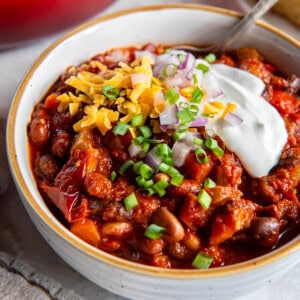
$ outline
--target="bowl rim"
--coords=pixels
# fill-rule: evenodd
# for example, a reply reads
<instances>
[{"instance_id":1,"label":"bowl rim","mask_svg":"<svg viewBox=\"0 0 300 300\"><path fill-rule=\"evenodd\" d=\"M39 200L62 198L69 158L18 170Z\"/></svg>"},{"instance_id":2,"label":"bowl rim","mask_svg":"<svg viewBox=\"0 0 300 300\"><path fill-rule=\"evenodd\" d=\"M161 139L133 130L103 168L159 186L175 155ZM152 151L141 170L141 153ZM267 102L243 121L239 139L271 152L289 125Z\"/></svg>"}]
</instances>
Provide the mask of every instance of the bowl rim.
<instances>
[{"instance_id":1,"label":"bowl rim","mask_svg":"<svg viewBox=\"0 0 300 300\"><path fill-rule=\"evenodd\" d=\"M54 221L50 216L46 214L33 197L23 178L21 170L18 164L17 156L15 148L15 122L20 101L29 81L39 66L54 49L65 40L86 29L92 26L115 18L140 12L168 9L183 9L202 10L225 15L235 18L241 18L243 14L230 10L212 6L196 4L162 4L160 5L151 5L123 10L100 16L76 27L72 30L63 35L46 48L36 60L25 75L17 90L11 105L7 121L6 136L7 154L10 167L17 188L23 195L30 207L41 220L60 238L69 244L76 248L76 250L92 258L120 269L149 276L161 277L171 279L199 279L218 278L231 275L237 275L246 272L252 271L258 268L268 266L274 262L290 255L300 247L300 238L293 240L272 252L244 262L232 265L204 270L192 269L166 269L137 263L116 257L88 244L74 235L58 221ZM282 31L271 25L260 20L256 20L256 25L279 36L300 49L300 42Z\"/></svg>"}]
</instances>

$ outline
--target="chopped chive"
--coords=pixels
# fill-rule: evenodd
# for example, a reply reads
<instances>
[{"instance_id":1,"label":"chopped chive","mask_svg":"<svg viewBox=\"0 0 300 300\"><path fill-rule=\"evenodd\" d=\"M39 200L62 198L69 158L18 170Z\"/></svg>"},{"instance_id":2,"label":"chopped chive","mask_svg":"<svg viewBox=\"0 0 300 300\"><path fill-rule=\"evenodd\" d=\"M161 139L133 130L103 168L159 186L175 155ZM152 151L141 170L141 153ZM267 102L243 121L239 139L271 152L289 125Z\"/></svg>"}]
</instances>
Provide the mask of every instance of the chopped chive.
<instances>
[{"instance_id":1,"label":"chopped chive","mask_svg":"<svg viewBox=\"0 0 300 300\"><path fill-rule=\"evenodd\" d=\"M190 108L185 108L181 110L176 113L177 117L179 118L181 122L185 124L190 122L194 120L194 116L193 115L189 109Z\"/></svg>"},{"instance_id":2,"label":"chopped chive","mask_svg":"<svg viewBox=\"0 0 300 300\"><path fill-rule=\"evenodd\" d=\"M195 258L192 263L192 266L199 269L208 269L213 261L213 257L212 257L209 255L208 254L199 252Z\"/></svg>"},{"instance_id":3,"label":"chopped chive","mask_svg":"<svg viewBox=\"0 0 300 300\"><path fill-rule=\"evenodd\" d=\"M216 55L212 53L207 54L204 58L208 63L212 63L215 62L216 58Z\"/></svg>"},{"instance_id":4,"label":"chopped chive","mask_svg":"<svg viewBox=\"0 0 300 300\"><path fill-rule=\"evenodd\" d=\"M152 136L152 132L150 127L148 126L142 126L138 127L138 130L141 135L145 138L150 138Z\"/></svg>"},{"instance_id":5,"label":"chopped chive","mask_svg":"<svg viewBox=\"0 0 300 300\"><path fill-rule=\"evenodd\" d=\"M211 203L212 199L208 193L204 190L204 189L200 191L197 197L197 199L199 203L205 211L206 210L209 208L209 207Z\"/></svg>"},{"instance_id":6,"label":"chopped chive","mask_svg":"<svg viewBox=\"0 0 300 300\"><path fill-rule=\"evenodd\" d=\"M143 123L143 114L138 114L134 116L131 120L131 125L132 127L141 126Z\"/></svg>"},{"instance_id":7,"label":"chopped chive","mask_svg":"<svg viewBox=\"0 0 300 300\"><path fill-rule=\"evenodd\" d=\"M111 99L115 99L120 95L120 91L118 89L111 85L105 85L107 86L103 86L102 91L102 92L107 98L111 100Z\"/></svg>"},{"instance_id":8,"label":"chopped chive","mask_svg":"<svg viewBox=\"0 0 300 300\"><path fill-rule=\"evenodd\" d=\"M117 176L116 170L115 172L114 169L111 173L110 178L111 181L114 182Z\"/></svg>"},{"instance_id":9,"label":"chopped chive","mask_svg":"<svg viewBox=\"0 0 300 300\"><path fill-rule=\"evenodd\" d=\"M165 97L168 102L168 103L172 105L176 103L179 98L179 94L178 93L175 89L174 87L170 87L170 89L169 87L165 94Z\"/></svg>"},{"instance_id":10,"label":"chopped chive","mask_svg":"<svg viewBox=\"0 0 300 300\"><path fill-rule=\"evenodd\" d=\"M134 165L134 162L131 160L129 160L127 161L121 165L120 170L119 168L119 173L120 175L124 175L126 170L133 165Z\"/></svg>"},{"instance_id":11,"label":"chopped chive","mask_svg":"<svg viewBox=\"0 0 300 300\"><path fill-rule=\"evenodd\" d=\"M120 121L120 123L119 121L115 127L114 126L113 133L116 135L123 135L121 136L125 135L128 130L130 126L127 124Z\"/></svg>"},{"instance_id":12,"label":"chopped chive","mask_svg":"<svg viewBox=\"0 0 300 300\"><path fill-rule=\"evenodd\" d=\"M216 185L216 184L212 179L208 178L206 178L203 185L205 187L203 188L208 188L215 187Z\"/></svg>"},{"instance_id":13,"label":"chopped chive","mask_svg":"<svg viewBox=\"0 0 300 300\"><path fill-rule=\"evenodd\" d=\"M134 207L138 205L138 201L134 192L132 193L124 199L124 204L127 211L129 211L134 208Z\"/></svg>"},{"instance_id":14,"label":"chopped chive","mask_svg":"<svg viewBox=\"0 0 300 300\"><path fill-rule=\"evenodd\" d=\"M203 100L204 94L203 90L201 90L197 85L192 91L191 96L191 100L189 101L195 103L199 103Z\"/></svg>"},{"instance_id":15,"label":"chopped chive","mask_svg":"<svg viewBox=\"0 0 300 300\"><path fill-rule=\"evenodd\" d=\"M153 240L155 240L160 239L166 230L165 228L155 224L150 224L146 229L145 233L143 234L147 237Z\"/></svg>"},{"instance_id":16,"label":"chopped chive","mask_svg":"<svg viewBox=\"0 0 300 300\"><path fill-rule=\"evenodd\" d=\"M208 157L204 149L200 148L197 148L195 151L195 155L198 162L201 163L207 163L208 161Z\"/></svg>"}]
</instances>

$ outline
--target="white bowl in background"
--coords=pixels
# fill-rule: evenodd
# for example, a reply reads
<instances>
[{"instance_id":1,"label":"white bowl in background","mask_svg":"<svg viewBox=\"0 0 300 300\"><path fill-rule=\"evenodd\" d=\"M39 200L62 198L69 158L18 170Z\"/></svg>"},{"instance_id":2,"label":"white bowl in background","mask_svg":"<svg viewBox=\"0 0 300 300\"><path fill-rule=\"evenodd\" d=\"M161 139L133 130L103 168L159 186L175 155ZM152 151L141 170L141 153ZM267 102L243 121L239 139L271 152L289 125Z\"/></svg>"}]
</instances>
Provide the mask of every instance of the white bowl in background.
<instances>
[{"instance_id":1,"label":"white bowl in background","mask_svg":"<svg viewBox=\"0 0 300 300\"><path fill-rule=\"evenodd\" d=\"M230 299L254 290L283 275L300 261L300 241L298 237L271 253L246 262L226 267L204 270L194 270L162 269L134 263L113 256L91 246L78 238L62 225L49 210L38 191L29 163L28 154L27 127L33 107L44 95L47 90L68 66L80 63L96 54L108 49L121 46L140 45L150 42L165 44L189 43L194 44L206 44L215 42L220 34L227 31L241 16L233 11L205 6L189 5L160 5L133 9L104 16L79 27L58 40L45 51L36 61L22 81L12 103L8 120L7 135L7 147L10 165L14 180L22 201L32 220L41 234L53 249L72 267L95 283L115 293L131 299ZM255 26L240 38L232 47L255 46L271 62L287 73L300 73L300 46L298 42L270 25L257 21Z\"/></svg>"}]
</instances>

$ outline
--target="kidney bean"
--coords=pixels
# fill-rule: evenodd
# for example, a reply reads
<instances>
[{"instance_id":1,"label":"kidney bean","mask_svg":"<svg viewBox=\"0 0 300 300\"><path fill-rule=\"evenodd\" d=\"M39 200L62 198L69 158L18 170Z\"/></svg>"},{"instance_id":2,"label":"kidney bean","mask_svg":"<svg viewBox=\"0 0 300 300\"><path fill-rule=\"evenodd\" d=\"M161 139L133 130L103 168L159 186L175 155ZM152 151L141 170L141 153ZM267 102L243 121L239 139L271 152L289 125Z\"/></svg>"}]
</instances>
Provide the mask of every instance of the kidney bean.
<instances>
[{"instance_id":1,"label":"kidney bean","mask_svg":"<svg viewBox=\"0 0 300 300\"><path fill-rule=\"evenodd\" d=\"M36 145L37 146L43 146L47 144L50 136L50 122L48 119L44 118L40 117L42 118L33 118L33 119L30 124L29 131L29 138L32 144Z\"/></svg>"},{"instance_id":2,"label":"kidney bean","mask_svg":"<svg viewBox=\"0 0 300 300\"><path fill-rule=\"evenodd\" d=\"M86 175L84 181L84 186L87 191L90 195L95 196L99 198L104 198L111 192L112 188L112 184L110 180L99 172L91 172Z\"/></svg>"},{"instance_id":3,"label":"kidney bean","mask_svg":"<svg viewBox=\"0 0 300 300\"><path fill-rule=\"evenodd\" d=\"M56 156L61 158L67 155L71 146L72 138L72 137L69 133L65 132L60 132L55 135L54 136L51 142L51 151L53 155L57 155Z\"/></svg>"},{"instance_id":4,"label":"kidney bean","mask_svg":"<svg viewBox=\"0 0 300 300\"><path fill-rule=\"evenodd\" d=\"M175 215L174 216L171 212L170 213L166 207L159 207L154 213L152 217L152 221L153 223L163 227L166 229L165 235L172 240L176 242L181 240L184 238L185 232L184 234L184 229L182 225Z\"/></svg>"},{"instance_id":5,"label":"kidney bean","mask_svg":"<svg viewBox=\"0 0 300 300\"><path fill-rule=\"evenodd\" d=\"M132 231L132 227L130 223L128 222L106 222L108 223L104 223L101 227L101 233L104 235L108 236L121 237L127 234Z\"/></svg>"},{"instance_id":6,"label":"kidney bean","mask_svg":"<svg viewBox=\"0 0 300 300\"><path fill-rule=\"evenodd\" d=\"M280 224L278 220L274 218L270 217L260 217L252 220L251 225L251 233L253 238L255 242L259 244L267 247L271 247L275 245L278 239L280 230Z\"/></svg>"},{"instance_id":7,"label":"kidney bean","mask_svg":"<svg viewBox=\"0 0 300 300\"><path fill-rule=\"evenodd\" d=\"M37 167L39 174L43 177L48 178L50 179L55 177L59 170L59 166L56 160L53 156L49 154L45 154L38 158L37 163Z\"/></svg>"}]
</instances>

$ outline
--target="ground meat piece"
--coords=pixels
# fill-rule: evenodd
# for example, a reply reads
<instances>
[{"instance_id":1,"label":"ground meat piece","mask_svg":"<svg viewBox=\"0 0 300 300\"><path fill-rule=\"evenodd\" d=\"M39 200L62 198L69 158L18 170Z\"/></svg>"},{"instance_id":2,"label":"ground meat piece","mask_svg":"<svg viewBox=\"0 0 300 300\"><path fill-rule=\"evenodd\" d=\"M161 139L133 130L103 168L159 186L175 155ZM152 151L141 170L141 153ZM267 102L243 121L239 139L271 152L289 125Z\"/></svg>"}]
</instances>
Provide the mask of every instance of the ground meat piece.
<instances>
[{"instance_id":1,"label":"ground meat piece","mask_svg":"<svg viewBox=\"0 0 300 300\"><path fill-rule=\"evenodd\" d=\"M111 192L112 188L112 184L110 180L99 172L90 172L85 176L84 183L85 188L90 195L95 196L99 198L104 198Z\"/></svg>"}]
</instances>

